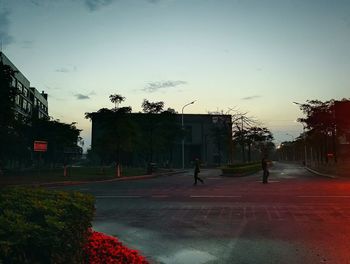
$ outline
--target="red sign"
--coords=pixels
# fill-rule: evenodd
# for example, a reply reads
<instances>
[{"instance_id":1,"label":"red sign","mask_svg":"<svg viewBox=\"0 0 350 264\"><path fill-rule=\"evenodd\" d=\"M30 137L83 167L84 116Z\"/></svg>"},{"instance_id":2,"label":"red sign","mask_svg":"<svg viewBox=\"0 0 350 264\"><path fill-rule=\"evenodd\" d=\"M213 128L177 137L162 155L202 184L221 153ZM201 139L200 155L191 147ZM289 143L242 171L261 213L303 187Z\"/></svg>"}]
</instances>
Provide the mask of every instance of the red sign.
<instances>
[{"instance_id":1,"label":"red sign","mask_svg":"<svg viewBox=\"0 0 350 264\"><path fill-rule=\"evenodd\" d=\"M47 141L34 141L34 151L37 152L46 152L47 150Z\"/></svg>"}]
</instances>

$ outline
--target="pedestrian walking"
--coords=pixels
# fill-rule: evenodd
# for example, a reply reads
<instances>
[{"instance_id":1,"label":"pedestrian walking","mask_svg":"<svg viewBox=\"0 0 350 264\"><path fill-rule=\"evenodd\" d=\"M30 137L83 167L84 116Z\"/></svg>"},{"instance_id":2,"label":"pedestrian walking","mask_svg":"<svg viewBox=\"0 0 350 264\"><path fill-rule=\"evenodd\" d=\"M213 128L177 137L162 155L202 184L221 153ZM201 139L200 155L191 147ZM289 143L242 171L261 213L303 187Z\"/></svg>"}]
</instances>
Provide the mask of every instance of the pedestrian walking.
<instances>
[{"instance_id":1,"label":"pedestrian walking","mask_svg":"<svg viewBox=\"0 0 350 264\"><path fill-rule=\"evenodd\" d=\"M268 161L266 156L264 156L261 163L262 164L263 174L263 183L266 184L268 183L269 172L268 167Z\"/></svg>"},{"instance_id":2,"label":"pedestrian walking","mask_svg":"<svg viewBox=\"0 0 350 264\"><path fill-rule=\"evenodd\" d=\"M198 175L200 171L200 164L199 159L196 159L195 162L194 175L194 179L195 181L193 185L197 185L197 181L199 180L203 185L204 182Z\"/></svg>"}]
</instances>

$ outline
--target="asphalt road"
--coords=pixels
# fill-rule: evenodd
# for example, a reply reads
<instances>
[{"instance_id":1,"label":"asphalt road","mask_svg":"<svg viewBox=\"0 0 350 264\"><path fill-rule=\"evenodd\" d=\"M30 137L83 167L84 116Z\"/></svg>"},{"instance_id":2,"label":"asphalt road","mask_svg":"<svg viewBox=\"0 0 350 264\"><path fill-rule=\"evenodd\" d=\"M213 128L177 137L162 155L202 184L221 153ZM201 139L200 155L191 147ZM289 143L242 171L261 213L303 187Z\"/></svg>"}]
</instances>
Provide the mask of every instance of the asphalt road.
<instances>
[{"instance_id":1,"label":"asphalt road","mask_svg":"<svg viewBox=\"0 0 350 264\"><path fill-rule=\"evenodd\" d=\"M222 177L218 170L203 170L200 174L206 184L193 186L192 171L182 174L151 179L86 184L78 186L64 187L96 195L96 216L93 223L94 229L117 237L128 246L138 250L153 263L203 264L208 263L276 263L280 264L305 263L350 263L350 180L326 178L312 174L297 165L275 163L270 170L269 184L261 184L261 173L249 176L236 178Z\"/></svg>"}]
</instances>

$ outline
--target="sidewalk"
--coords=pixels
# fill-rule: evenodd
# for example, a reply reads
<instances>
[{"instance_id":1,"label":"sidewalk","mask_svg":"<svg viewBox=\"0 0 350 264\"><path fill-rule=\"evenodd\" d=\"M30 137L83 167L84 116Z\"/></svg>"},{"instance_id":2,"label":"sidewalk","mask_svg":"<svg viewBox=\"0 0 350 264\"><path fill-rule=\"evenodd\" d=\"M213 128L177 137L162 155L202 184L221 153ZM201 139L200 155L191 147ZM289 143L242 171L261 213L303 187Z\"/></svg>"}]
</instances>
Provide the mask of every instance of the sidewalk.
<instances>
[{"instance_id":1,"label":"sidewalk","mask_svg":"<svg viewBox=\"0 0 350 264\"><path fill-rule=\"evenodd\" d=\"M323 164L317 164L309 165L305 168L311 172L317 174L321 176L330 177L330 178L349 177L350 179L350 163L339 163L337 164L327 164L329 165Z\"/></svg>"},{"instance_id":2,"label":"sidewalk","mask_svg":"<svg viewBox=\"0 0 350 264\"><path fill-rule=\"evenodd\" d=\"M166 176L169 176L181 173L186 172L186 170L174 170L166 172L161 172L148 175L144 175L132 176L114 178L110 179L100 180L78 181L69 181L47 182L37 182L22 184L18 184L14 183L6 186L25 186L46 187L54 187L63 186L76 185L92 183L108 182L121 181L137 180L154 178Z\"/></svg>"}]
</instances>

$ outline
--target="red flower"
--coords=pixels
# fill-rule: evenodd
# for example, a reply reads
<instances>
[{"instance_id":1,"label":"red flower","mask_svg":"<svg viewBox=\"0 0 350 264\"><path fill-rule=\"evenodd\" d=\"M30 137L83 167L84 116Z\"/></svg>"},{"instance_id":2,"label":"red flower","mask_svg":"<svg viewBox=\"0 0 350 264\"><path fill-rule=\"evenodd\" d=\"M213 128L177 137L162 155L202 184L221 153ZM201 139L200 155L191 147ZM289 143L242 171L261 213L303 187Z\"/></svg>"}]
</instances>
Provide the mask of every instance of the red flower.
<instances>
[{"instance_id":1,"label":"red flower","mask_svg":"<svg viewBox=\"0 0 350 264\"><path fill-rule=\"evenodd\" d=\"M149 263L143 256L139 255L138 251L130 249L126 247L114 237L106 235L102 233L90 230L89 229L90 236L87 243L84 248L84 252L86 261L86 264L100 264L104 263L113 264L147 264Z\"/></svg>"}]
</instances>

